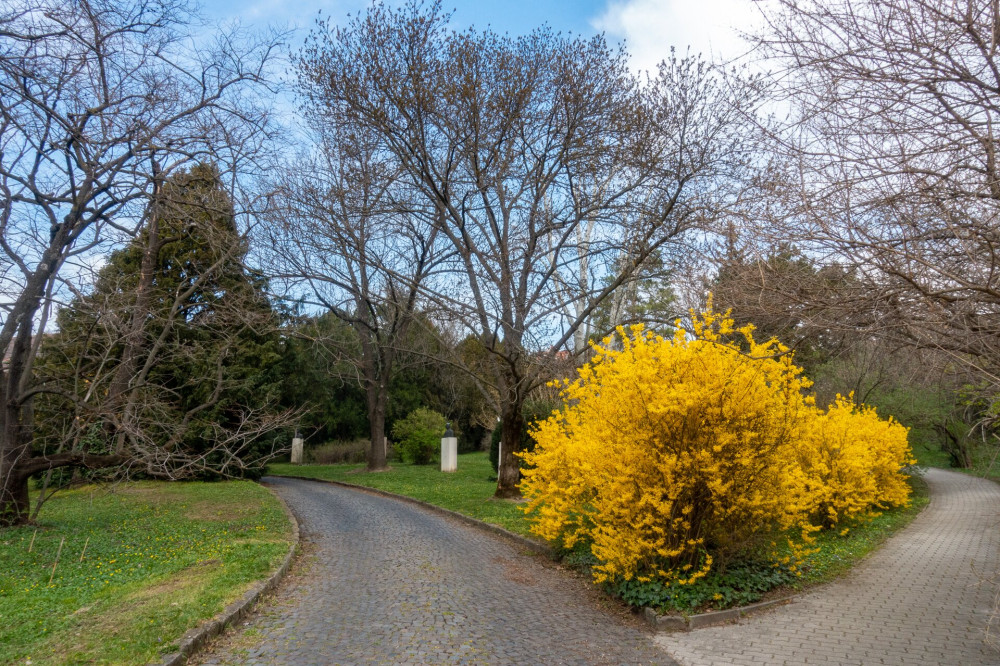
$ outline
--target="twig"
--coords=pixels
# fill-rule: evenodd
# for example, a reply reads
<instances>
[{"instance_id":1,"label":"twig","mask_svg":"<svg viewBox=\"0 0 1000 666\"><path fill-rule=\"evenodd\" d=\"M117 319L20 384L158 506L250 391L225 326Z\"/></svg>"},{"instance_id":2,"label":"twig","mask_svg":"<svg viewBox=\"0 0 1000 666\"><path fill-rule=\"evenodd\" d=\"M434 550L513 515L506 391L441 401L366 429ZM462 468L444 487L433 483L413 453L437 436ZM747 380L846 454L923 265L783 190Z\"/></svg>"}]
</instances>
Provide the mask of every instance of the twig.
<instances>
[{"instance_id":1,"label":"twig","mask_svg":"<svg viewBox=\"0 0 1000 666\"><path fill-rule=\"evenodd\" d=\"M37 535L37 527L33 534L29 547L28 553L31 553L33 548L33 544Z\"/></svg>"},{"instance_id":2,"label":"twig","mask_svg":"<svg viewBox=\"0 0 1000 666\"><path fill-rule=\"evenodd\" d=\"M61 553L65 540L65 536L61 540L59 547L57 551L57 555L53 567L52 572L50 576L49 585L51 585L53 580L56 569Z\"/></svg>"},{"instance_id":3,"label":"twig","mask_svg":"<svg viewBox=\"0 0 1000 666\"><path fill-rule=\"evenodd\" d=\"M86 550L89 543L89 536L88 536L85 542L85 544L81 553L80 560L78 561L82 562L83 561Z\"/></svg>"}]
</instances>

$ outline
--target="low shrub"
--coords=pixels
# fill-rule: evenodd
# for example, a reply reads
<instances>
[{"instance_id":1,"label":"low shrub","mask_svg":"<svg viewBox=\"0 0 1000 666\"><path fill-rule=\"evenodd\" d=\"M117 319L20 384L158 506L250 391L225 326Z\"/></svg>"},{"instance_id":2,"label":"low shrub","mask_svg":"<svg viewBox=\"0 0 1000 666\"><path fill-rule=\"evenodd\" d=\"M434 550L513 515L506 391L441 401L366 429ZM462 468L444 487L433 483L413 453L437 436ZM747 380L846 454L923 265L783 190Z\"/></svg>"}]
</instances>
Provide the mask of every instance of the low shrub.
<instances>
[{"instance_id":1,"label":"low shrub","mask_svg":"<svg viewBox=\"0 0 1000 666\"><path fill-rule=\"evenodd\" d=\"M332 441L306 450L304 455L306 463L319 464L335 464L350 463L354 464L366 462L370 446L369 439L357 439L350 441Z\"/></svg>"},{"instance_id":2,"label":"low shrub","mask_svg":"<svg viewBox=\"0 0 1000 666\"><path fill-rule=\"evenodd\" d=\"M428 464L433 461L440 451L441 439L445 431L446 423L445 417L436 411L424 408L418 408L401 420L397 421L393 426L392 435L397 444L400 454L405 461L417 464Z\"/></svg>"},{"instance_id":3,"label":"low shrub","mask_svg":"<svg viewBox=\"0 0 1000 666\"><path fill-rule=\"evenodd\" d=\"M844 516L907 503L908 487L900 470L911 462L905 428L841 399L827 411L817 409L812 398L803 396L810 383L778 341L756 342L750 326L735 330L731 319L710 310L696 317L691 333L680 328L670 340L633 326L615 350L607 339L574 380L562 382L565 406L535 428L536 450L523 456L530 466L521 485L535 533L563 549L572 550L582 543L594 555L594 580L618 587L624 596L648 595L653 588L665 599L696 594L694 585L710 571L726 574L728 565L748 561L794 573L797 561L808 552L814 532ZM716 589L710 593L737 597L745 592L735 588L731 593ZM779 558L777 544L790 545Z\"/></svg>"},{"instance_id":4,"label":"low shrub","mask_svg":"<svg viewBox=\"0 0 1000 666\"><path fill-rule=\"evenodd\" d=\"M907 439L907 430L892 419L882 420L877 416L875 408L855 405L850 397L838 396L825 412L817 410L807 422L806 433L798 443L799 462L809 482L812 506L810 522L830 528L841 520L871 511L905 504L911 491L902 473L902 466L915 463Z\"/></svg>"}]
</instances>

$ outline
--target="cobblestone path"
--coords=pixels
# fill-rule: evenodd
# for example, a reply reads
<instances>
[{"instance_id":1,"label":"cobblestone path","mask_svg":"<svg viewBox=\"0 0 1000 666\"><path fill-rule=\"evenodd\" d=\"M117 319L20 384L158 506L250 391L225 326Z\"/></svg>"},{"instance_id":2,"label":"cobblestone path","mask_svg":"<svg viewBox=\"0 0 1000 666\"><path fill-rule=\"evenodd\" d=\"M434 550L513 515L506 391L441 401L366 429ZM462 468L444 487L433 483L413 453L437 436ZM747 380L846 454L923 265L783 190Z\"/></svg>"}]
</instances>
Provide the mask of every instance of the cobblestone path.
<instances>
[{"instance_id":1,"label":"cobblestone path","mask_svg":"<svg viewBox=\"0 0 1000 666\"><path fill-rule=\"evenodd\" d=\"M645 633L620 616L600 609L579 579L499 538L410 504L328 484L288 479L268 479L300 519L308 561L283 584L278 595L247 625L195 659L201 664L674 664Z\"/></svg>"},{"instance_id":2,"label":"cobblestone path","mask_svg":"<svg viewBox=\"0 0 1000 666\"><path fill-rule=\"evenodd\" d=\"M930 469L925 477L932 491L930 504L915 521L841 581L822 587L786 606L747 619L737 625L701 629L685 634L661 634L655 640L684 666L763 664L773 665L830 664L875 664L975 666L1000 663L1000 652L984 644L985 630L993 611L996 588L987 581L1000 571L1000 488L996 484L954 472Z\"/></svg>"}]
</instances>

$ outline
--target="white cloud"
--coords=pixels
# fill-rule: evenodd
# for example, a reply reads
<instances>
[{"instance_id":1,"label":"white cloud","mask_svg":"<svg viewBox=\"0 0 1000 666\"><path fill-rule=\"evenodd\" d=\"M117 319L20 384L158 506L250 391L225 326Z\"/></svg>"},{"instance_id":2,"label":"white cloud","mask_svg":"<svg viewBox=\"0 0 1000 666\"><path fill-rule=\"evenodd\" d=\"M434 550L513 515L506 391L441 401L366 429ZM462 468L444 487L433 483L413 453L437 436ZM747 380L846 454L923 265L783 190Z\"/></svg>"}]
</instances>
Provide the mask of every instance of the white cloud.
<instances>
[{"instance_id":1,"label":"white cloud","mask_svg":"<svg viewBox=\"0 0 1000 666\"><path fill-rule=\"evenodd\" d=\"M738 34L738 30L749 31L760 22L760 14L751 0L610 0L603 13L591 21L591 25L597 30L606 32L612 38L624 39L636 69L654 72L658 63L669 57L671 46L675 47L679 55L684 55L690 45L692 54L700 52L706 59L733 59L745 54L747 47Z\"/></svg>"}]
</instances>

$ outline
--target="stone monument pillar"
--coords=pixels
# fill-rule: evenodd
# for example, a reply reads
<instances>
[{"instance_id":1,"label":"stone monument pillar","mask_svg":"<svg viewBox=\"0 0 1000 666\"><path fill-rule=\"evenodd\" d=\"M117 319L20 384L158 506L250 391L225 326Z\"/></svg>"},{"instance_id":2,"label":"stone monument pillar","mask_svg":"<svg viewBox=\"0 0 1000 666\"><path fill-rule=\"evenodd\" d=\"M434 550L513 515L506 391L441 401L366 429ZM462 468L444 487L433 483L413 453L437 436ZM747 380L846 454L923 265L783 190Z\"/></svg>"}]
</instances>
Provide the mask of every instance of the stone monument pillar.
<instances>
[{"instance_id":1,"label":"stone monument pillar","mask_svg":"<svg viewBox=\"0 0 1000 666\"><path fill-rule=\"evenodd\" d=\"M441 472L453 472L457 470L457 439L452 431L450 422L448 422L446 431L441 441Z\"/></svg>"},{"instance_id":2,"label":"stone monument pillar","mask_svg":"<svg viewBox=\"0 0 1000 666\"><path fill-rule=\"evenodd\" d=\"M297 430L292 441L291 458L291 464L302 464L303 456L303 446L304 442L303 439Z\"/></svg>"}]
</instances>

